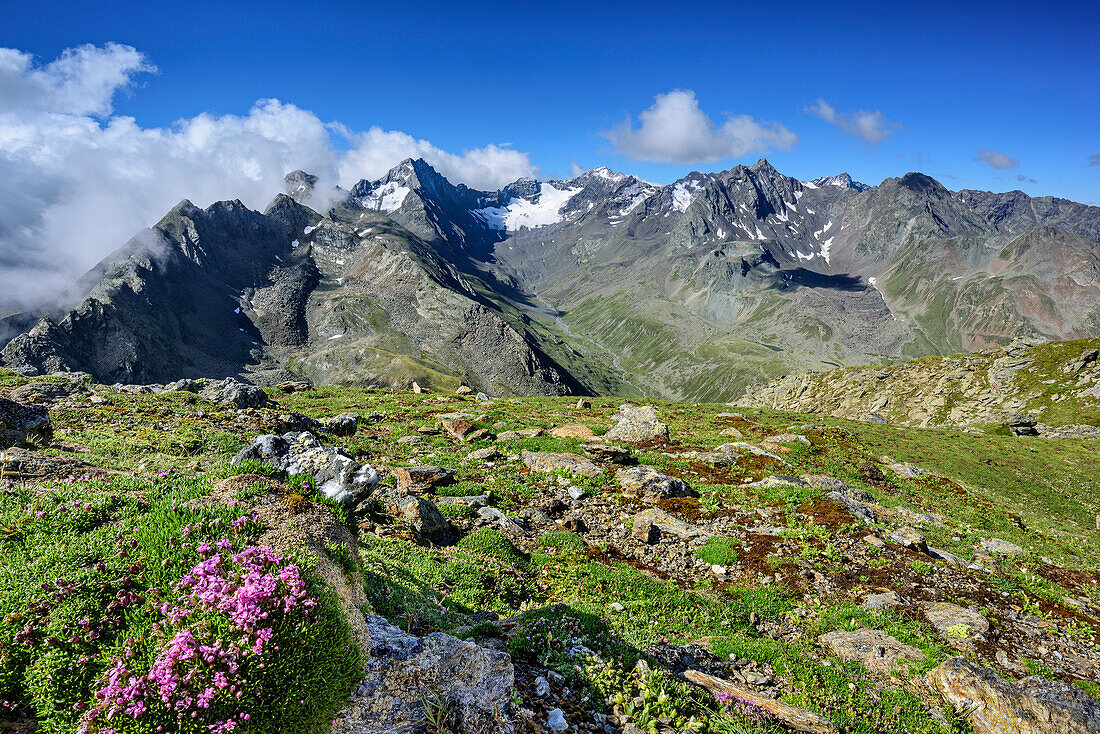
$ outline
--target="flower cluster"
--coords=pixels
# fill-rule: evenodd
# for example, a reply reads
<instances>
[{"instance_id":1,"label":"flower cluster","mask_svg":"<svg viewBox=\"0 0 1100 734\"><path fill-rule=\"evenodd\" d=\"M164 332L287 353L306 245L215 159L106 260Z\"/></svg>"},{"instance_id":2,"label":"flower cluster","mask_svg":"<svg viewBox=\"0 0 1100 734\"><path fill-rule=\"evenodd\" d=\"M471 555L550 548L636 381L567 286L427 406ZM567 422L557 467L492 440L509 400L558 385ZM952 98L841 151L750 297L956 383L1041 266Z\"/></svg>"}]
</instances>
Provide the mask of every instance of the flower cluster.
<instances>
[{"instance_id":1,"label":"flower cluster","mask_svg":"<svg viewBox=\"0 0 1100 734\"><path fill-rule=\"evenodd\" d=\"M237 552L228 538L214 542L202 541L195 548L203 559L178 581L179 601L160 605L164 621L154 627L154 634L164 641L147 673L140 672L135 661L138 643L129 639L121 656L110 666L96 693L99 703L83 716L80 732L110 732L102 726L123 717L138 719L157 711L157 718L175 719L176 725L219 734L233 731L248 721L245 686L251 674L264 669L268 651L275 654L280 648L273 641L289 622L289 630L315 615L317 600L309 596L300 568L266 547L249 546ZM216 619L228 620L233 633L218 632ZM240 517L240 526L256 518ZM185 538L198 528L188 528L183 531Z\"/></svg>"},{"instance_id":2,"label":"flower cluster","mask_svg":"<svg viewBox=\"0 0 1100 734\"><path fill-rule=\"evenodd\" d=\"M770 721L775 719L774 714L751 700L735 696L723 690L715 694L717 701L727 713L736 714L755 723Z\"/></svg>"}]
</instances>

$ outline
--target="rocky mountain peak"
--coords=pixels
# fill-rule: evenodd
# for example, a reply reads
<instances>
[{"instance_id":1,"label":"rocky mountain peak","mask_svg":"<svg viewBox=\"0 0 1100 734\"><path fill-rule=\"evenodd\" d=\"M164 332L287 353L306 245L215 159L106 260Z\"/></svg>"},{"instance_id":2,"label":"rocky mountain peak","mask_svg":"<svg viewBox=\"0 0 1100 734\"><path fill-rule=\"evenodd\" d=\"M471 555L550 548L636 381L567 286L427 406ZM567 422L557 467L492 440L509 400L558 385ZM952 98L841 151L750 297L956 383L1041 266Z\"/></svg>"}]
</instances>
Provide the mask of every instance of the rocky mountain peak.
<instances>
[{"instance_id":1,"label":"rocky mountain peak","mask_svg":"<svg viewBox=\"0 0 1100 734\"><path fill-rule=\"evenodd\" d=\"M286 193L299 202L305 202L311 197L319 180L317 176L305 172L299 169L288 173L284 177L284 181L286 185Z\"/></svg>"},{"instance_id":2,"label":"rocky mountain peak","mask_svg":"<svg viewBox=\"0 0 1100 734\"><path fill-rule=\"evenodd\" d=\"M810 182L817 187L824 187L829 186L846 189L850 189L861 192L873 187L866 184L853 180L849 173L845 172L837 175L815 178Z\"/></svg>"}]
</instances>

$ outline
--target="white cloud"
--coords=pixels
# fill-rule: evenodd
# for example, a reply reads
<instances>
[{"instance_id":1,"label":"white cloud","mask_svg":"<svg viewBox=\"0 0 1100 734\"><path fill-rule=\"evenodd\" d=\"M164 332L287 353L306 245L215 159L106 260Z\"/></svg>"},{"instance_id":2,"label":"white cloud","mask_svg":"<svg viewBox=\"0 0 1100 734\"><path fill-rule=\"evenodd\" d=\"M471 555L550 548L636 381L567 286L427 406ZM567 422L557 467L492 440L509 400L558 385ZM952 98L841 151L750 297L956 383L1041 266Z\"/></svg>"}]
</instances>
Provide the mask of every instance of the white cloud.
<instances>
[{"instance_id":1,"label":"white cloud","mask_svg":"<svg viewBox=\"0 0 1100 734\"><path fill-rule=\"evenodd\" d=\"M374 128L361 134L324 121L310 111L274 100L259 100L246 115L200 114L165 127L142 128L134 118L112 115L115 96L133 87L134 77L156 69L142 53L128 46L110 44L68 49L56 60L44 65L17 49L0 49L0 303L45 301L143 228L150 226L184 197L203 207L217 200L238 198L250 208L263 208L283 187L283 174L297 168L317 174L324 185L351 185L363 177L377 177L407 156L422 156L453 181L494 188L524 175L538 174L527 155L496 144L452 154L403 133ZM345 137L353 144L349 150L337 150L333 138Z\"/></svg>"},{"instance_id":2,"label":"white cloud","mask_svg":"<svg viewBox=\"0 0 1100 734\"><path fill-rule=\"evenodd\" d=\"M702 111L693 90L674 90L665 94L656 95L653 105L638 115L640 125L636 128L630 117L602 135L620 152L637 160L686 164L714 161L764 151L770 148L788 150L798 142L798 137L780 123L759 122L748 115L726 115L726 121L719 127Z\"/></svg>"},{"instance_id":3,"label":"white cloud","mask_svg":"<svg viewBox=\"0 0 1100 734\"><path fill-rule=\"evenodd\" d=\"M1004 153L998 151L986 150L981 150L973 160L979 162L985 162L993 168L1000 170L1012 169L1020 166L1019 160Z\"/></svg>"},{"instance_id":4,"label":"white cloud","mask_svg":"<svg viewBox=\"0 0 1100 734\"><path fill-rule=\"evenodd\" d=\"M886 140L899 125L885 117L878 109L873 112L862 110L848 114L838 112L832 105L822 98L818 98L814 105L807 107L806 111L852 135L870 145L878 144Z\"/></svg>"}]
</instances>

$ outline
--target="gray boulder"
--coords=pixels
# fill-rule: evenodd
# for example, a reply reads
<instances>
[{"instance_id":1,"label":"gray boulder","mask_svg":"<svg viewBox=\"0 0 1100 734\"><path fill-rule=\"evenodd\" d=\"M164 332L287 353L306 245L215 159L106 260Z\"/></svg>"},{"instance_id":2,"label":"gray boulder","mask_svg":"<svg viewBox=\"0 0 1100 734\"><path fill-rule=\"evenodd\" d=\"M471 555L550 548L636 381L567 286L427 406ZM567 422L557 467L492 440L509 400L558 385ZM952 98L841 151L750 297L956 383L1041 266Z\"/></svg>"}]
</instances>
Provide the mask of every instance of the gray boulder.
<instances>
[{"instance_id":1,"label":"gray boulder","mask_svg":"<svg viewBox=\"0 0 1100 734\"><path fill-rule=\"evenodd\" d=\"M423 730L428 708L446 714L446 730L457 734L489 732L512 734L515 730L511 722L511 696L515 681L510 656L442 633L434 633L417 639L380 617L367 618L371 647L360 686L333 723L331 734L410 734Z\"/></svg>"},{"instance_id":2,"label":"gray boulder","mask_svg":"<svg viewBox=\"0 0 1100 734\"><path fill-rule=\"evenodd\" d=\"M604 439L608 441L623 441L632 443L653 442L667 442L669 438L669 430L668 425L658 419L657 410L651 406L636 407L625 403L620 409L617 419L618 423L605 434Z\"/></svg>"},{"instance_id":3,"label":"gray boulder","mask_svg":"<svg viewBox=\"0 0 1100 734\"><path fill-rule=\"evenodd\" d=\"M360 416L355 413L342 413L324 422L325 430L333 435L346 437L354 435L357 431Z\"/></svg>"},{"instance_id":4,"label":"gray boulder","mask_svg":"<svg viewBox=\"0 0 1100 734\"><path fill-rule=\"evenodd\" d=\"M666 499L684 497L697 497L698 493L691 489L688 484L681 479L660 473L649 467L639 466L620 469L616 471L616 479L619 483L624 497L636 498L644 502L653 503Z\"/></svg>"},{"instance_id":5,"label":"gray boulder","mask_svg":"<svg viewBox=\"0 0 1100 734\"><path fill-rule=\"evenodd\" d=\"M52 438L52 422L46 408L32 405L24 405L5 398L0 398L0 447L7 447L23 443L32 439L47 441Z\"/></svg>"},{"instance_id":6,"label":"gray boulder","mask_svg":"<svg viewBox=\"0 0 1100 734\"><path fill-rule=\"evenodd\" d=\"M394 488L383 484L372 497L389 515L408 525L413 534L419 539L434 543L442 542L450 535L451 526L435 504L402 488Z\"/></svg>"},{"instance_id":7,"label":"gray boulder","mask_svg":"<svg viewBox=\"0 0 1100 734\"><path fill-rule=\"evenodd\" d=\"M325 497L349 506L354 506L367 497L379 482L379 475L373 468L361 464L339 447L324 447L317 437L308 432L292 433L280 435L263 435L253 439L252 443L233 457L231 463L235 465L248 460L259 461L276 467L290 474L307 474L314 477L318 489Z\"/></svg>"},{"instance_id":8,"label":"gray boulder","mask_svg":"<svg viewBox=\"0 0 1100 734\"><path fill-rule=\"evenodd\" d=\"M268 404L269 398L263 389L253 385L247 385L231 378L227 378L203 389L200 394L204 398L221 406L241 408L260 408Z\"/></svg>"}]
</instances>

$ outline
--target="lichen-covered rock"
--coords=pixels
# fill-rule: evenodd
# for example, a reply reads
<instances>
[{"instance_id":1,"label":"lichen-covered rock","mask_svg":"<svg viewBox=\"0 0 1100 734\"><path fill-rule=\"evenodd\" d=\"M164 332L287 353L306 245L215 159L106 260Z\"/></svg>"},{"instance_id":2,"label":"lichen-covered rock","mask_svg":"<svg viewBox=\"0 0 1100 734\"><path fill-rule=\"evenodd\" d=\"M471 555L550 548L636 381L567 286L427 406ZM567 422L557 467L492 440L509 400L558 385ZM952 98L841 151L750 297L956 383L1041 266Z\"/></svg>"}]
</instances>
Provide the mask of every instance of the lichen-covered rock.
<instances>
[{"instance_id":1,"label":"lichen-covered rock","mask_svg":"<svg viewBox=\"0 0 1100 734\"><path fill-rule=\"evenodd\" d=\"M90 392L86 385L78 378L53 381L38 381L25 384L10 391L8 397L13 401L26 404L51 404L78 395L86 394Z\"/></svg>"},{"instance_id":2,"label":"lichen-covered rock","mask_svg":"<svg viewBox=\"0 0 1100 734\"><path fill-rule=\"evenodd\" d=\"M697 497L698 493L691 489L688 484L681 479L663 474L649 467L639 466L623 468L616 471L616 478L622 488L624 497L632 497L648 503L654 503L661 500L679 497Z\"/></svg>"},{"instance_id":3,"label":"lichen-covered rock","mask_svg":"<svg viewBox=\"0 0 1100 734\"><path fill-rule=\"evenodd\" d=\"M222 406L241 408L256 408L263 407L268 404L269 398L263 389L253 385L248 385L227 377L226 379L209 386L201 391L200 396Z\"/></svg>"},{"instance_id":4,"label":"lichen-covered rock","mask_svg":"<svg viewBox=\"0 0 1100 734\"><path fill-rule=\"evenodd\" d=\"M514 672L510 656L442 633L434 633L421 638L414 637L379 617L369 617L367 623L372 645L359 689L333 723L331 734L410 734L422 730L426 717L425 705L447 713L447 730L459 734L490 732L509 734L515 731L510 719Z\"/></svg>"},{"instance_id":5,"label":"lichen-covered rock","mask_svg":"<svg viewBox=\"0 0 1100 734\"><path fill-rule=\"evenodd\" d=\"M588 457L598 461L603 461L616 464L624 464L628 462L630 458L630 453L629 449L617 446L595 443L584 446L584 452Z\"/></svg>"},{"instance_id":6,"label":"lichen-covered rock","mask_svg":"<svg viewBox=\"0 0 1100 734\"><path fill-rule=\"evenodd\" d=\"M941 636L951 645L958 648L968 648L973 645L974 639L983 639L990 628L988 620L976 611L946 602L925 602L923 605L925 617Z\"/></svg>"},{"instance_id":7,"label":"lichen-covered rock","mask_svg":"<svg viewBox=\"0 0 1100 734\"><path fill-rule=\"evenodd\" d=\"M32 439L47 441L52 437L52 423L47 410L43 407L37 406L25 405L0 397L0 448L16 445Z\"/></svg>"},{"instance_id":8,"label":"lichen-covered rock","mask_svg":"<svg viewBox=\"0 0 1100 734\"><path fill-rule=\"evenodd\" d=\"M993 671L974 664L962 658L951 658L929 673L928 683L959 710L969 711L968 718L975 734L1091 734L1100 731L1100 704L1076 687L1057 681L1050 681L1038 676L1031 676L1018 681L1007 680Z\"/></svg>"},{"instance_id":9,"label":"lichen-covered rock","mask_svg":"<svg viewBox=\"0 0 1100 734\"><path fill-rule=\"evenodd\" d=\"M369 495L371 491L379 482L379 476L373 468L361 464L339 447L324 447L317 437L307 432L278 435L267 434L255 438L250 445L236 454L230 462L235 465L245 461L259 461L276 467L290 474L307 474L314 477L319 491L326 497L348 506L354 506Z\"/></svg>"},{"instance_id":10,"label":"lichen-covered rock","mask_svg":"<svg viewBox=\"0 0 1100 734\"><path fill-rule=\"evenodd\" d=\"M602 469L590 460L578 455L565 453L533 452L526 451L522 453L524 464L532 471L547 473L558 471L564 472L575 476L595 476L601 473Z\"/></svg>"},{"instance_id":11,"label":"lichen-covered rock","mask_svg":"<svg viewBox=\"0 0 1100 734\"><path fill-rule=\"evenodd\" d=\"M658 419L657 410L651 406L636 407L625 403L620 408L616 425L610 429L604 438L609 441L623 441L632 443L653 442L667 442L669 438L669 430L668 425Z\"/></svg>"},{"instance_id":12,"label":"lichen-covered rock","mask_svg":"<svg viewBox=\"0 0 1100 734\"><path fill-rule=\"evenodd\" d=\"M822 635L819 639L820 644L832 654L844 660L860 662L869 671L891 675L898 667L904 667L905 663L923 661L926 656L917 648L903 643L879 630L859 629L852 631L839 630Z\"/></svg>"}]
</instances>

